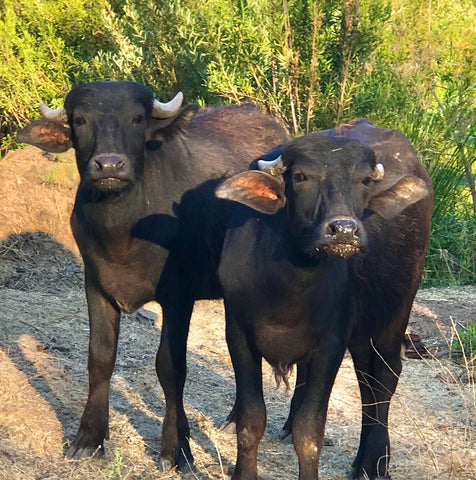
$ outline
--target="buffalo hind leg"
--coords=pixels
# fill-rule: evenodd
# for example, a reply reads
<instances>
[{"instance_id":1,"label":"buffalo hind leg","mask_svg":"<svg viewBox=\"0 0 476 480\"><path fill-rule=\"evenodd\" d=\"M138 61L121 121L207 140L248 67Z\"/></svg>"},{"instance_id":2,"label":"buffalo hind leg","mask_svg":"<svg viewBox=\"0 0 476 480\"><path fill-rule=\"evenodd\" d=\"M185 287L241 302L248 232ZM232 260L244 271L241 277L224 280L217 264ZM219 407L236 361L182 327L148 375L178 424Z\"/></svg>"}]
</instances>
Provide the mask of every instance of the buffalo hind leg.
<instances>
[{"instance_id":1,"label":"buffalo hind leg","mask_svg":"<svg viewBox=\"0 0 476 480\"><path fill-rule=\"evenodd\" d=\"M283 441L288 441L288 438L292 443L292 427L295 414L299 409L304 397L305 390L307 379L307 368L305 362L299 362L297 365L296 384L291 402L289 415L279 435L279 439Z\"/></svg>"},{"instance_id":2,"label":"buffalo hind leg","mask_svg":"<svg viewBox=\"0 0 476 480\"><path fill-rule=\"evenodd\" d=\"M360 443L357 455L353 463L350 478L355 479L389 479L388 467L390 458L390 446L388 430L388 418L390 402L396 388L401 370L401 361L400 357L401 347L400 341L394 341L391 345L385 340L385 349L369 339L365 347L350 348L361 394L362 406L362 426Z\"/></svg>"},{"instance_id":3,"label":"buffalo hind leg","mask_svg":"<svg viewBox=\"0 0 476 480\"><path fill-rule=\"evenodd\" d=\"M193 468L193 459L189 443L190 431L183 404L183 393L186 375L186 346L190 319L193 307L193 299L162 304L163 316L163 322L160 346L156 358L156 370L159 380L164 391L166 407L162 429L162 439L160 460L163 471L169 471L176 466L183 474Z\"/></svg>"},{"instance_id":4,"label":"buffalo hind leg","mask_svg":"<svg viewBox=\"0 0 476 480\"><path fill-rule=\"evenodd\" d=\"M86 268L86 293L88 304L90 331L88 363L89 383L89 390L87 402L76 436L66 454L68 457L76 459L94 454L96 450L104 451L104 440L109 438L108 422L109 412L109 395L110 381L115 364L119 331L120 311L108 301L90 281L88 273Z\"/></svg>"}]
</instances>

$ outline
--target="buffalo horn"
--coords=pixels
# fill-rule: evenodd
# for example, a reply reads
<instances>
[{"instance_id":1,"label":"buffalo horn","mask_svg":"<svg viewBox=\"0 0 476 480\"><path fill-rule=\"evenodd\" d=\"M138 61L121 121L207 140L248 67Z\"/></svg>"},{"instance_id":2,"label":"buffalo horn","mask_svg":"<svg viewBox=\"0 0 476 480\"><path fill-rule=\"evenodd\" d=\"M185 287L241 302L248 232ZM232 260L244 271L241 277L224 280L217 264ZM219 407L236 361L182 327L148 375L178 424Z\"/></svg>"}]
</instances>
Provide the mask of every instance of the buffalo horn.
<instances>
[{"instance_id":1,"label":"buffalo horn","mask_svg":"<svg viewBox=\"0 0 476 480\"><path fill-rule=\"evenodd\" d=\"M286 167L284 166L283 161L281 155L276 158L276 159L269 161L262 160L258 160L258 166L259 170L267 173L274 176L282 175L286 171Z\"/></svg>"},{"instance_id":2,"label":"buffalo horn","mask_svg":"<svg viewBox=\"0 0 476 480\"><path fill-rule=\"evenodd\" d=\"M377 163L372 177L375 182L381 181L383 179L384 175L384 168L383 164L379 163Z\"/></svg>"},{"instance_id":3,"label":"buffalo horn","mask_svg":"<svg viewBox=\"0 0 476 480\"><path fill-rule=\"evenodd\" d=\"M66 122L67 120L67 115L64 107L63 106L59 108L55 109L53 109L42 103L41 103L39 108L41 113L46 119L59 122Z\"/></svg>"},{"instance_id":4,"label":"buffalo horn","mask_svg":"<svg viewBox=\"0 0 476 480\"><path fill-rule=\"evenodd\" d=\"M183 100L183 96L182 92L178 92L173 99L166 103L162 103L155 99L154 100L152 115L152 117L161 119L168 118L172 117L177 114L181 107Z\"/></svg>"}]
</instances>

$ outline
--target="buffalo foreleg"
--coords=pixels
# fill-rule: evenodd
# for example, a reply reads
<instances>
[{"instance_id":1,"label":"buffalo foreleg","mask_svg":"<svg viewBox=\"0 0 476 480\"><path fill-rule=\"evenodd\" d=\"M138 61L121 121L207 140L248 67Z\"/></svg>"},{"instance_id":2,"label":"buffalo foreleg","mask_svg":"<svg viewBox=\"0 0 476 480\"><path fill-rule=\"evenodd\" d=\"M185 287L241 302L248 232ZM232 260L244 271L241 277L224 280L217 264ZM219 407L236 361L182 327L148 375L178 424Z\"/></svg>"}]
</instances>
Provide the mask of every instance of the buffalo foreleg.
<instances>
[{"instance_id":1,"label":"buffalo foreleg","mask_svg":"<svg viewBox=\"0 0 476 480\"><path fill-rule=\"evenodd\" d=\"M109 438L108 418L109 414L109 394L110 382L116 359L120 313L119 309L108 300L90 279L86 268L86 293L88 305L90 332L88 364L89 380L89 390L87 403L81 419L79 430L68 451L66 456L77 458L93 454L96 450L103 451L104 447L104 440Z\"/></svg>"},{"instance_id":2,"label":"buffalo foreleg","mask_svg":"<svg viewBox=\"0 0 476 480\"><path fill-rule=\"evenodd\" d=\"M257 465L257 456L259 443L265 431L266 419L266 412L263 398L262 381L261 355L248 341L245 334L238 323L231 316L227 311L226 332L227 342L235 373L236 389L237 393L234 410L236 414L237 458L236 467L231 480L258 480Z\"/></svg>"},{"instance_id":3,"label":"buffalo foreleg","mask_svg":"<svg viewBox=\"0 0 476 480\"><path fill-rule=\"evenodd\" d=\"M334 342L327 340L325 345L313 353L313 357L307 364L307 381L301 403L294 415L293 426L293 441L299 462L299 480L318 480L318 466L324 440L324 434L328 403L333 384L342 360L345 350L345 344L336 338Z\"/></svg>"}]
</instances>

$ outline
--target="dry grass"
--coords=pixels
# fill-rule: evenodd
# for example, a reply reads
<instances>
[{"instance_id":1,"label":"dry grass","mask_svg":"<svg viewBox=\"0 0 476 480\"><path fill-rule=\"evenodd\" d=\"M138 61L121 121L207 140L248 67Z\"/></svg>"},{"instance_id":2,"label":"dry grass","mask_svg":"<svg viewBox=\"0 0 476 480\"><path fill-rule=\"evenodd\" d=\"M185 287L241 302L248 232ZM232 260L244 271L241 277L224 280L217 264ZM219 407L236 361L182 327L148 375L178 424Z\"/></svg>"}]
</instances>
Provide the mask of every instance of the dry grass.
<instances>
[{"instance_id":1,"label":"dry grass","mask_svg":"<svg viewBox=\"0 0 476 480\"><path fill-rule=\"evenodd\" d=\"M126 316L123 321L117 365L112 382L111 438L104 459L73 462L63 459L63 445L74 436L85 401L87 388L86 353L88 332L85 301L80 290L59 295L3 289L0 293L8 322L1 327L2 373L0 380L0 403L7 411L0 411L0 478L129 478L181 478L175 473L162 474L158 468L158 453L164 406L162 393L153 368L155 352L159 337L160 307L150 303L140 316ZM461 365L447 358L418 360L406 360L398 390L392 403L390 430L393 448L391 470L393 480L413 478L451 480L473 479L476 465L474 417L468 409L470 402L462 395L467 393L468 385L448 382L445 374L451 373L451 378L460 379ZM192 444L197 470L185 478L222 478L220 461L225 472L234 463L236 443L234 437L223 434L218 428L232 406L234 393L233 374L225 344L222 306L219 301L197 303L192 323L188 358L189 372L186 391L186 407L192 430ZM326 434L335 444L324 449L321 462L321 479L344 479L356 449L360 427L360 404L358 388L350 358L346 357L341 368L331 398ZM261 445L259 461L260 470L270 479L283 480L297 477L297 461L292 445L283 444L276 439L287 413L291 393L276 388L272 371L265 367L266 402L268 409L268 428Z\"/></svg>"},{"instance_id":2,"label":"dry grass","mask_svg":"<svg viewBox=\"0 0 476 480\"><path fill-rule=\"evenodd\" d=\"M21 234L12 233L0 243L0 286L25 291L42 291L46 293L57 293L69 290L82 288L83 282L81 261L72 252L43 232L29 232Z\"/></svg>"},{"instance_id":3,"label":"dry grass","mask_svg":"<svg viewBox=\"0 0 476 480\"><path fill-rule=\"evenodd\" d=\"M74 170L74 156L71 150L59 159L55 156L46 155L40 150L31 146L21 150L10 152L0 163L0 240L11 234L22 234L26 232L42 232L64 245L73 252L78 253L69 225L69 220L79 179L79 175ZM68 173L60 172L65 169Z\"/></svg>"}]
</instances>

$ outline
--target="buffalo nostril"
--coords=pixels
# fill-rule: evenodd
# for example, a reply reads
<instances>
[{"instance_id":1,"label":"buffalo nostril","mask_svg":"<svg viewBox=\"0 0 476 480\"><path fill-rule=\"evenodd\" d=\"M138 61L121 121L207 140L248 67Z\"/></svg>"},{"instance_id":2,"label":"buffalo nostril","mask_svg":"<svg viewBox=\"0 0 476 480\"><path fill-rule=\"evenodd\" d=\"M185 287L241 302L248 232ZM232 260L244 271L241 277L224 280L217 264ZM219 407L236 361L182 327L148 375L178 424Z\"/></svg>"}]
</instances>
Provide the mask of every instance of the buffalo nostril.
<instances>
[{"instance_id":1,"label":"buffalo nostril","mask_svg":"<svg viewBox=\"0 0 476 480\"><path fill-rule=\"evenodd\" d=\"M107 154L105 155L100 155L92 159L92 166L96 172L101 172L105 174L108 172L115 175L115 172L124 171L127 169L127 159L120 155L115 155Z\"/></svg>"},{"instance_id":2,"label":"buffalo nostril","mask_svg":"<svg viewBox=\"0 0 476 480\"><path fill-rule=\"evenodd\" d=\"M316 247L323 250L326 254L332 257L347 259L360 251L364 251L366 247L366 238L365 229L358 219L351 217L332 217L323 223L319 231L319 235L315 243Z\"/></svg>"},{"instance_id":3,"label":"buffalo nostril","mask_svg":"<svg viewBox=\"0 0 476 480\"><path fill-rule=\"evenodd\" d=\"M344 219L337 219L332 221L328 223L329 234L334 237L340 236L353 237L357 237L359 234L359 229L358 224L354 220Z\"/></svg>"}]
</instances>

